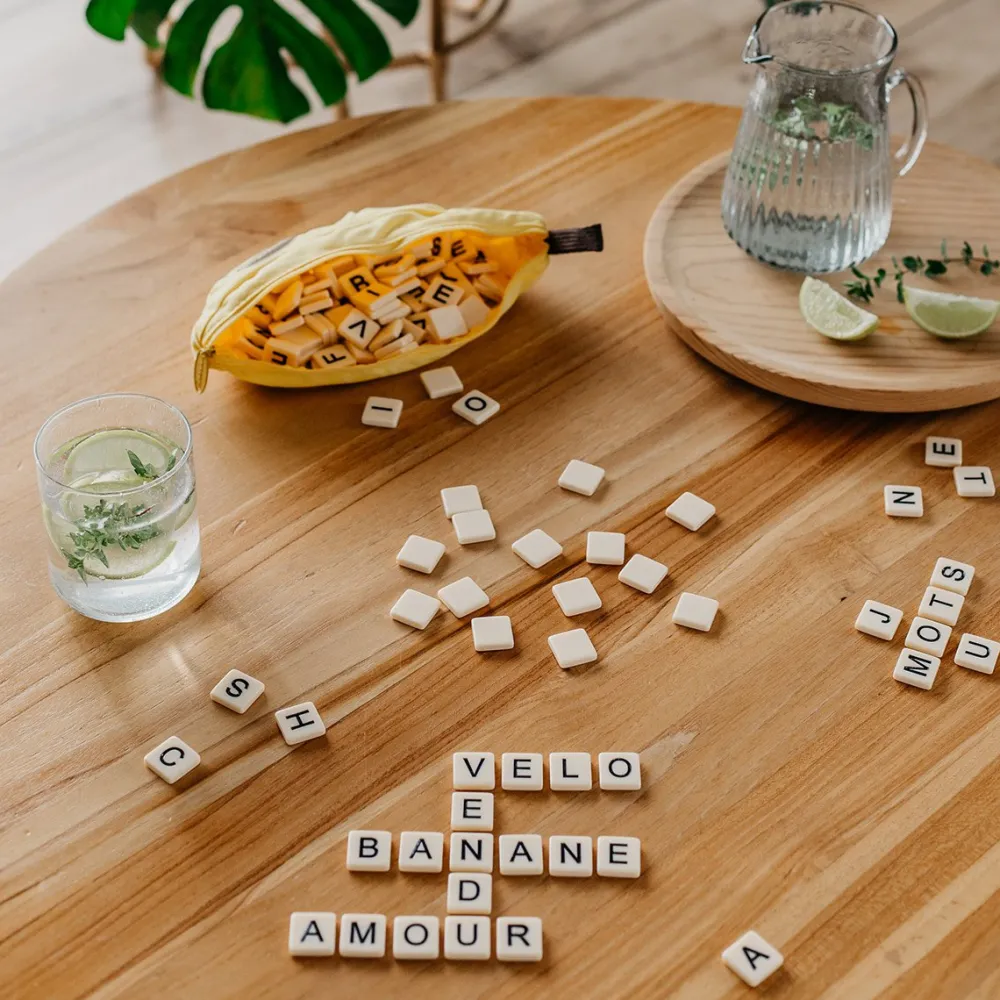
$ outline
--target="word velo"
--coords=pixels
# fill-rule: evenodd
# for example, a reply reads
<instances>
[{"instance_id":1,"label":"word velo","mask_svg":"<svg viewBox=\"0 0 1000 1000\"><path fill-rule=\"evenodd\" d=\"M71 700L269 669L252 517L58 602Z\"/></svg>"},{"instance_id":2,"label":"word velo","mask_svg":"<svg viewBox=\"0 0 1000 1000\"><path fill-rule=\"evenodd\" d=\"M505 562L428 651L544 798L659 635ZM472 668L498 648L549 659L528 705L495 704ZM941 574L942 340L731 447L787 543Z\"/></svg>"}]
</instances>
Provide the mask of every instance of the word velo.
<instances>
[{"instance_id":1,"label":"word velo","mask_svg":"<svg viewBox=\"0 0 1000 1000\"><path fill-rule=\"evenodd\" d=\"M550 752L548 762L548 785L552 791L587 791L593 787L593 759L588 752ZM453 788L459 791L492 791L497 785L495 754L488 752L463 751L452 754ZM640 755L634 752L612 751L598 754L598 785L605 791L638 791L642 788ZM543 754L538 753L502 753L500 785L504 791L541 791L545 786L545 770Z\"/></svg>"}]
</instances>

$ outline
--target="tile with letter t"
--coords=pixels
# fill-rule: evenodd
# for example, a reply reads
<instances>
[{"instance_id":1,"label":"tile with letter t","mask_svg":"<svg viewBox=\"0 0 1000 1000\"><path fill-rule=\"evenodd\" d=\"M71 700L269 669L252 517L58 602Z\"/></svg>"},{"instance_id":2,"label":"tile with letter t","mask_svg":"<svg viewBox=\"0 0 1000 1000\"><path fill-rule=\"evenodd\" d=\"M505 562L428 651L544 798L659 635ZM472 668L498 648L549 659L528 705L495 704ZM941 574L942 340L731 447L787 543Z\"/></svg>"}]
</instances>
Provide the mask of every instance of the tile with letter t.
<instances>
[{"instance_id":1,"label":"tile with letter t","mask_svg":"<svg viewBox=\"0 0 1000 1000\"><path fill-rule=\"evenodd\" d=\"M599 785L602 790L625 791L641 790L640 756L636 752L601 752L599 756L598 764L599 774Z\"/></svg>"},{"instance_id":2,"label":"tile with letter t","mask_svg":"<svg viewBox=\"0 0 1000 1000\"><path fill-rule=\"evenodd\" d=\"M962 465L962 439L930 436L925 440L925 465L939 467L953 467Z\"/></svg>"},{"instance_id":3,"label":"tile with letter t","mask_svg":"<svg viewBox=\"0 0 1000 1000\"><path fill-rule=\"evenodd\" d=\"M897 485L885 485L884 490L884 508L886 515L897 517L922 517L924 512L921 487Z\"/></svg>"},{"instance_id":4,"label":"tile with letter t","mask_svg":"<svg viewBox=\"0 0 1000 1000\"><path fill-rule=\"evenodd\" d=\"M437 916L418 916L402 915L394 917L393 928L393 957L398 960L434 960L440 957L440 922Z\"/></svg>"},{"instance_id":5,"label":"tile with letter t","mask_svg":"<svg viewBox=\"0 0 1000 1000\"><path fill-rule=\"evenodd\" d=\"M975 569L972 565L966 564L946 557L942 557L937 560L930 581L931 586L953 591L963 596L967 596L975 574Z\"/></svg>"},{"instance_id":6,"label":"tile with letter t","mask_svg":"<svg viewBox=\"0 0 1000 1000\"><path fill-rule=\"evenodd\" d=\"M502 962L541 962L543 957L543 929L541 917L528 917L504 916L496 919L496 959Z\"/></svg>"},{"instance_id":7,"label":"tile with letter t","mask_svg":"<svg viewBox=\"0 0 1000 1000\"><path fill-rule=\"evenodd\" d=\"M495 763L495 755L491 752L455 752L453 756L452 766L453 774L453 788L457 790L493 790L496 784Z\"/></svg>"},{"instance_id":8,"label":"tile with letter t","mask_svg":"<svg viewBox=\"0 0 1000 1000\"><path fill-rule=\"evenodd\" d=\"M855 627L858 631L880 639L891 641L894 637L902 620L903 614L902 610L871 600L866 600L855 622Z\"/></svg>"},{"instance_id":9,"label":"tile with letter t","mask_svg":"<svg viewBox=\"0 0 1000 1000\"><path fill-rule=\"evenodd\" d=\"M589 836L576 836L554 835L549 837L548 854L548 870L550 875L556 877L589 877L593 875L594 868L593 851L593 839Z\"/></svg>"},{"instance_id":10,"label":"tile with letter t","mask_svg":"<svg viewBox=\"0 0 1000 1000\"><path fill-rule=\"evenodd\" d=\"M388 872L391 865L392 834L388 831L364 830L352 830L348 833L346 866L349 871L366 872Z\"/></svg>"},{"instance_id":11,"label":"tile with letter t","mask_svg":"<svg viewBox=\"0 0 1000 1000\"><path fill-rule=\"evenodd\" d=\"M292 912L290 917L288 950L291 955L301 957L332 957L336 951L336 914L331 912L308 911Z\"/></svg>"},{"instance_id":12,"label":"tile with letter t","mask_svg":"<svg viewBox=\"0 0 1000 1000\"><path fill-rule=\"evenodd\" d=\"M599 836L597 843L597 872L599 876L637 879L641 874L641 844L638 837Z\"/></svg>"},{"instance_id":13,"label":"tile with letter t","mask_svg":"<svg viewBox=\"0 0 1000 1000\"><path fill-rule=\"evenodd\" d=\"M444 836L442 832L405 831L400 834L398 865L401 872L437 873L443 871L444 853Z\"/></svg>"},{"instance_id":14,"label":"tile with letter t","mask_svg":"<svg viewBox=\"0 0 1000 1000\"><path fill-rule=\"evenodd\" d=\"M481 872L492 873L494 865L494 837L492 833L454 832L451 835L449 853L449 867L451 871L466 872Z\"/></svg>"},{"instance_id":15,"label":"tile with letter t","mask_svg":"<svg viewBox=\"0 0 1000 1000\"><path fill-rule=\"evenodd\" d=\"M592 759L590 754L585 752L552 752L549 756L549 785L552 791L583 791L593 788L592 771Z\"/></svg>"},{"instance_id":16,"label":"tile with letter t","mask_svg":"<svg viewBox=\"0 0 1000 1000\"><path fill-rule=\"evenodd\" d=\"M523 791L541 791L544 783L543 766L543 756L539 753L504 753L502 757L501 772L501 787L506 790Z\"/></svg>"},{"instance_id":17,"label":"tile with letter t","mask_svg":"<svg viewBox=\"0 0 1000 1000\"><path fill-rule=\"evenodd\" d=\"M498 848L499 858L499 867L501 874L511 876L526 876L543 874L544 869L542 837L537 834L500 835Z\"/></svg>"},{"instance_id":18,"label":"tile with letter t","mask_svg":"<svg viewBox=\"0 0 1000 1000\"><path fill-rule=\"evenodd\" d=\"M450 960L467 961L487 961L491 955L491 922L488 916L458 916L453 915L445 917L444 947L445 958Z\"/></svg>"},{"instance_id":19,"label":"tile with letter t","mask_svg":"<svg viewBox=\"0 0 1000 1000\"><path fill-rule=\"evenodd\" d=\"M451 872L448 877L447 900L447 912L453 914L488 915L492 909L492 888L493 878L491 874L481 873Z\"/></svg>"},{"instance_id":20,"label":"tile with letter t","mask_svg":"<svg viewBox=\"0 0 1000 1000\"><path fill-rule=\"evenodd\" d=\"M341 923L339 947L341 958L382 958L385 954L387 921L385 914L376 914L344 913L341 918Z\"/></svg>"},{"instance_id":21,"label":"tile with letter t","mask_svg":"<svg viewBox=\"0 0 1000 1000\"><path fill-rule=\"evenodd\" d=\"M892 675L894 679L902 683L925 690L931 690L941 662L939 657L920 651L904 648L899 655Z\"/></svg>"},{"instance_id":22,"label":"tile with letter t","mask_svg":"<svg viewBox=\"0 0 1000 1000\"><path fill-rule=\"evenodd\" d=\"M756 987L781 967L784 960L780 951L772 946L754 931L750 930L722 952L722 959L727 967L752 987Z\"/></svg>"},{"instance_id":23,"label":"tile with letter t","mask_svg":"<svg viewBox=\"0 0 1000 1000\"><path fill-rule=\"evenodd\" d=\"M240 714L244 713L249 709L265 690L264 684L255 678L236 669L232 669L211 689L210 696L213 701Z\"/></svg>"},{"instance_id":24,"label":"tile with letter t","mask_svg":"<svg viewBox=\"0 0 1000 1000\"><path fill-rule=\"evenodd\" d=\"M144 765L168 784L172 784L197 767L201 760L199 753L178 737L172 736L157 746L144 757Z\"/></svg>"},{"instance_id":25,"label":"tile with letter t","mask_svg":"<svg viewBox=\"0 0 1000 1000\"><path fill-rule=\"evenodd\" d=\"M458 791L452 793L451 826L453 830L486 832L493 830L494 820L494 794L489 792L478 792Z\"/></svg>"},{"instance_id":26,"label":"tile with letter t","mask_svg":"<svg viewBox=\"0 0 1000 1000\"><path fill-rule=\"evenodd\" d=\"M299 704L281 709L275 713L275 718L285 742L291 746L323 736L326 732L326 726L312 701Z\"/></svg>"},{"instance_id":27,"label":"tile with letter t","mask_svg":"<svg viewBox=\"0 0 1000 1000\"><path fill-rule=\"evenodd\" d=\"M1000 642L977 636L966 632L961 637L954 658L957 665L983 673L993 674L1000 656Z\"/></svg>"},{"instance_id":28,"label":"tile with letter t","mask_svg":"<svg viewBox=\"0 0 1000 1000\"><path fill-rule=\"evenodd\" d=\"M904 641L904 645L909 648L930 654L935 657L943 656L952 631L950 626L918 616L913 619L911 626Z\"/></svg>"},{"instance_id":29,"label":"tile with letter t","mask_svg":"<svg viewBox=\"0 0 1000 1000\"><path fill-rule=\"evenodd\" d=\"M938 621L951 626L956 625L965 600L963 596L950 591L931 586L926 589L918 609L918 614L923 617Z\"/></svg>"},{"instance_id":30,"label":"tile with letter t","mask_svg":"<svg viewBox=\"0 0 1000 1000\"><path fill-rule=\"evenodd\" d=\"M991 469L987 467L962 466L954 468L953 473L958 496L970 498L983 498L994 497L996 492L995 485Z\"/></svg>"}]
</instances>

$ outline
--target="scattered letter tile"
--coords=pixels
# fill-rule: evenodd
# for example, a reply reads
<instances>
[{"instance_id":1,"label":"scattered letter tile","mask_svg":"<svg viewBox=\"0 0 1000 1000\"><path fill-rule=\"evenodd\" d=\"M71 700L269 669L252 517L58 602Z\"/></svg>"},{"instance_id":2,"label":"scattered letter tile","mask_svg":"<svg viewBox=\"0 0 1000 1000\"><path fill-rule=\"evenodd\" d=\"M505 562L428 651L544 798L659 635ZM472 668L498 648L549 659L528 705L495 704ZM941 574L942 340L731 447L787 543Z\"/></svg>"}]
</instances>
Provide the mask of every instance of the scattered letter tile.
<instances>
[{"instance_id":1,"label":"scattered letter tile","mask_svg":"<svg viewBox=\"0 0 1000 1000\"><path fill-rule=\"evenodd\" d=\"M942 467L953 467L962 465L962 439L930 436L925 440L925 464L929 466Z\"/></svg>"},{"instance_id":2,"label":"scattered letter tile","mask_svg":"<svg viewBox=\"0 0 1000 1000\"><path fill-rule=\"evenodd\" d=\"M514 648L514 639L510 616L492 616L471 619L471 623L475 650L481 652L506 650Z\"/></svg>"},{"instance_id":3,"label":"scattered letter tile","mask_svg":"<svg viewBox=\"0 0 1000 1000\"><path fill-rule=\"evenodd\" d=\"M495 755L491 752L455 752L453 756L453 788L457 790L493 790L496 784L495 767Z\"/></svg>"},{"instance_id":4,"label":"scattered letter tile","mask_svg":"<svg viewBox=\"0 0 1000 1000\"><path fill-rule=\"evenodd\" d=\"M566 466L559 478L558 485L566 490L587 496L592 496L599 487L605 476L605 470L600 467L574 458Z\"/></svg>"},{"instance_id":5,"label":"scattered letter tile","mask_svg":"<svg viewBox=\"0 0 1000 1000\"><path fill-rule=\"evenodd\" d=\"M1000 642L977 636L966 632L961 637L955 655L955 663L965 668L988 674L993 674L1000 656Z\"/></svg>"},{"instance_id":6,"label":"scattered letter tile","mask_svg":"<svg viewBox=\"0 0 1000 1000\"><path fill-rule=\"evenodd\" d=\"M992 472L989 467L966 467L962 466L954 468L954 478L958 495L962 497L977 498L994 497L996 492Z\"/></svg>"},{"instance_id":7,"label":"scattered letter tile","mask_svg":"<svg viewBox=\"0 0 1000 1000\"><path fill-rule=\"evenodd\" d=\"M391 860L392 834L388 831L366 830L351 830L348 835L346 863L347 870L362 872L386 872L390 870Z\"/></svg>"},{"instance_id":8,"label":"scattered letter tile","mask_svg":"<svg viewBox=\"0 0 1000 1000\"><path fill-rule=\"evenodd\" d=\"M629 837L599 836L597 843L597 872L600 877L637 878L641 875L641 846L639 838Z\"/></svg>"},{"instance_id":9,"label":"scattered letter tile","mask_svg":"<svg viewBox=\"0 0 1000 1000\"><path fill-rule=\"evenodd\" d=\"M398 960L434 960L440 957L440 922L437 916L412 916L402 915L394 917L393 926L393 957Z\"/></svg>"},{"instance_id":10,"label":"scattered letter tile","mask_svg":"<svg viewBox=\"0 0 1000 1000\"><path fill-rule=\"evenodd\" d=\"M445 917L444 950L445 958L450 960L467 961L487 961L491 954L491 925L490 918L485 916L453 916Z\"/></svg>"},{"instance_id":11,"label":"scattered letter tile","mask_svg":"<svg viewBox=\"0 0 1000 1000\"><path fill-rule=\"evenodd\" d=\"M425 629L441 607L438 599L422 593L413 589L407 589L392 607L390 611L390 618L417 629Z\"/></svg>"},{"instance_id":12,"label":"scattered letter tile","mask_svg":"<svg viewBox=\"0 0 1000 1000\"><path fill-rule=\"evenodd\" d=\"M490 792L474 792L458 791L452 793L451 828L456 831L491 832L494 824L494 794Z\"/></svg>"},{"instance_id":13,"label":"scattered letter tile","mask_svg":"<svg viewBox=\"0 0 1000 1000\"><path fill-rule=\"evenodd\" d=\"M904 648L899 655L893 673L893 678L902 683L923 689L928 691L932 687L941 662L939 657L920 651Z\"/></svg>"},{"instance_id":14,"label":"scattered letter tile","mask_svg":"<svg viewBox=\"0 0 1000 1000\"><path fill-rule=\"evenodd\" d=\"M692 531L698 531L716 512L716 508L710 503L690 492L684 492L665 511L667 517L671 519Z\"/></svg>"},{"instance_id":15,"label":"scattered letter tile","mask_svg":"<svg viewBox=\"0 0 1000 1000\"><path fill-rule=\"evenodd\" d=\"M718 600L684 591L680 596L673 612L672 621L676 624L702 631L710 631L719 607Z\"/></svg>"},{"instance_id":16,"label":"scattered letter tile","mask_svg":"<svg viewBox=\"0 0 1000 1000\"><path fill-rule=\"evenodd\" d=\"M245 713L265 690L264 683L237 669L232 669L211 689L210 696L212 700L240 714Z\"/></svg>"},{"instance_id":17,"label":"scattered letter tile","mask_svg":"<svg viewBox=\"0 0 1000 1000\"><path fill-rule=\"evenodd\" d=\"M367 400L362 417L362 423L368 426L384 428L397 428L403 407L402 400L373 396Z\"/></svg>"},{"instance_id":18,"label":"scattered letter tile","mask_svg":"<svg viewBox=\"0 0 1000 1000\"><path fill-rule=\"evenodd\" d=\"M542 875L544 870L542 837L536 834L514 834L499 836L499 867L501 874L511 876Z\"/></svg>"},{"instance_id":19,"label":"scattered letter tile","mask_svg":"<svg viewBox=\"0 0 1000 1000\"><path fill-rule=\"evenodd\" d=\"M410 535L397 555L396 560L398 564L406 568L429 574L433 572L445 551L445 544L417 535Z\"/></svg>"},{"instance_id":20,"label":"scattered letter tile","mask_svg":"<svg viewBox=\"0 0 1000 1000\"><path fill-rule=\"evenodd\" d=\"M924 515L922 493L921 487L896 485L885 485L884 490L884 507L886 515L898 517L920 517Z\"/></svg>"},{"instance_id":21,"label":"scattered letter tile","mask_svg":"<svg viewBox=\"0 0 1000 1000\"><path fill-rule=\"evenodd\" d=\"M440 491L444 512L447 517L451 518L458 513L483 509L480 494L477 486L473 485L445 488Z\"/></svg>"},{"instance_id":22,"label":"scattered letter tile","mask_svg":"<svg viewBox=\"0 0 1000 1000\"><path fill-rule=\"evenodd\" d=\"M541 917L530 917L504 916L496 919L496 959L502 962L541 962L543 957L543 927Z\"/></svg>"},{"instance_id":23,"label":"scattered letter tile","mask_svg":"<svg viewBox=\"0 0 1000 1000\"><path fill-rule=\"evenodd\" d=\"M470 872L493 872L494 838L493 833L453 832L450 839L449 856L449 867L451 871Z\"/></svg>"},{"instance_id":24,"label":"scattered letter tile","mask_svg":"<svg viewBox=\"0 0 1000 1000\"><path fill-rule=\"evenodd\" d=\"M293 912L290 917L289 932L289 953L294 956L326 957L334 955L336 950L336 914L331 912Z\"/></svg>"},{"instance_id":25,"label":"scattered letter tile","mask_svg":"<svg viewBox=\"0 0 1000 1000\"><path fill-rule=\"evenodd\" d=\"M639 790L641 786L640 759L639 754L634 752L601 752L599 756L598 764L599 772L599 782L601 790Z\"/></svg>"},{"instance_id":26,"label":"scattered letter tile","mask_svg":"<svg viewBox=\"0 0 1000 1000\"><path fill-rule=\"evenodd\" d=\"M589 790L593 787L591 754L583 752L552 752L549 756L549 785L552 791L576 791Z\"/></svg>"},{"instance_id":27,"label":"scattered letter tile","mask_svg":"<svg viewBox=\"0 0 1000 1000\"><path fill-rule=\"evenodd\" d=\"M472 544L494 540L497 535L489 512L484 509L457 513L451 518L457 540L461 545Z\"/></svg>"},{"instance_id":28,"label":"scattered letter tile","mask_svg":"<svg viewBox=\"0 0 1000 1000\"><path fill-rule=\"evenodd\" d=\"M439 873L443 870L444 854L444 836L442 832L404 831L400 834L398 865L400 872Z\"/></svg>"},{"instance_id":29,"label":"scattered letter tile","mask_svg":"<svg viewBox=\"0 0 1000 1000\"><path fill-rule=\"evenodd\" d=\"M563 550L562 546L554 539L541 529L535 529L514 542L511 550L529 565L537 569L561 555Z\"/></svg>"},{"instance_id":30,"label":"scattered letter tile","mask_svg":"<svg viewBox=\"0 0 1000 1000\"><path fill-rule=\"evenodd\" d=\"M975 568L971 565L967 564L945 557L940 557L937 561L930 580L932 586L950 590L963 596L967 595L975 574Z\"/></svg>"},{"instance_id":31,"label":"scattered letter tile","mask_svg":"<svg viewBox=\"0 0 1000 1000\"><path fill-rule=\"evenodd\" d=\"M274 715L285 742L290 746L323 736L327 728L313 702L306 702L278 710Z\"/></svg>"},{"instance_id":32,"label":"scattered letter tile","mask_svg":"<svg viewBox=\"0 0 1000 1000\"><path fill-rule=\"evenodd\" d=\"M448 877L447 900L447 913L454 914L489 915L492 908L492 875L483 873L451 872Z\"/></svg>"},{"instance_id":33,"label":"scattered letter tile","mask_svg":"<svg viewBox=\"0 0 1000 1000\"><path fill-rule=\"evenodd\" d=\"M452 408L454 412L476 426L484 423L496 414L500 409L499 403L480 391L473 391L466 394L453 404Z\"/></svg>"},{"instance_id":34,"label":"scattered letter tile","mask_svg":"<svg viewBox=\"0 0 1000 1000\"><path fill-rule=\"evenodd\" d=\"M616 532L590 531L587 536L586 559L588 563L600 565L622 565L625 560L625 534Z\"/></svg>"},{"instance_id":35,"label":"scattered letter tile","mask_svg":"<svg viewBox=\"0 0 1000 1000\"><path fill-rule=\"evenodd\" d=\"M754 931L750 929L722 953L722 959L727 967L752 987L756 987L783 965L783 955Z\"/></svg>"},{"instance_id":36,"label":"scattered letter tile","mask_svg":"<svg viewBox=\"0 0 1000 1000\"><path fill-rule=\"evenodd\" d=\"M548 644L560 667L564 669L568 669L596 661L598 656L597 652L585 629L580 628L553 635L548 637Z\"/></svg>"},{"instance_id":37,"label":"scattered letter tile","mask_svg":"<svg viewBox=\"0 0 1000 1000\"><path fill-rule=\"evenodd\" d=\"M589 578L583 577L554 585L551 590L565 616L570 617L601 608L603 602Z\"/></svg>"},{"instance_id":38,"label":"scattered letter tile","mask_svg":"<svg viewBox=\"0 0 1000 1000\"><path fill-rule=\"evenodd\" d=\"M173 784L197 766L201 762L200 754L178 737L172 736L145 755L144 762L146 767L169 784Z\"/></svg>"},{"instance_id":39,"label":"scattered letter tile","mask_svg":"<svg viewBox=\"0 0 1000 1000\"><path fill-rule=\"evenodd\" d=\"M384 914L345 914L341 918L341 926L339 947L341 958L382 958L385 954L387 920Z\"/></svg>"},{"instance_id":40,"label":"scattered letter tile","mask_svg":"<svg viewBox=\"0 0 1000 1000\"><path fill-rule=\"evenodd\" d=\"M950 626L921 617L915 617L904 641L905 646L938 657L943 656L952 631Z\"/></svg>"},{"instance_id":41,"label":"scattered letter tile","mask_svg":"<svg viewBox=\"0 0 1000 1000\"><path fill-rule=\"evenodd\" d=\"M918 615L952 626L956 625L964 602L964 597L951 591L930 586L926 589L918 610Z\"/></svg>"},{"instance_id":42,"label":"scattered letter tile","mask_svg":"<svg viewBox=\"0 0 1000 1000\"><path fill-rule=\"evenodd\" d=\"M504 790L523 791L541 791L544 785L543 764L543 756L539 753L504 753L502 757L501 772L501 786Z\"/></svg>"},{"instance_id":43,"label":"scattered letter tile","mask_svg":"<svg viewBox=\"0 0 1000 1000\"><path fill-rule=\"evenodd\" d=\"M668 573L668 567L664 564L640 554L634 554L625 565L618 575L619 581L646 594L652 594Z\"/></svg>"},{"instance_id":44,"label":"scattered letter tile","mask_svg":"<svg viewBox=\"0 0 1000 1000\"><path fill-rule=\"evenodd\" d=\"M421 380L430 399L435 399L462 392L464 388L462 381L453 367L445 365L445 367L423 371L420 375Z\"/></svg>"},{"instance_id":45,"label":"scattered letter tile","mask_svg":"<svg viewBox=\"0 0 1000 1000\"><path fill-rule=\"evenodd\" d=\"M465 577L440 589L437 593L438 599L457 617L464 617L489 605L489 596L469 577Z\"/></svg>"},{"instance_id":46,"label":"scattered letter tile","mask_svg":"<svg viewBox=\"0 0 1000 1000\"><path fill-rule=\"evenodd\" d=\"M866 600L855 622L855 627L858 631L890 642L894 637L903 616L902 610L871 600Z\"/></svg>"},{"instance_id":47,"label":"scattered letter tile","mask_svg":"<svg viewBox=\"0 0 1000 1000\"><path fill-rule=\"evenodd\" d=\"M548 856L548 871L551 876L560 877L589 877L593 875L594 868L593 851L593 839L589 836L563 836L555 835L549 837Z\"/></svg>"}]
</instances>

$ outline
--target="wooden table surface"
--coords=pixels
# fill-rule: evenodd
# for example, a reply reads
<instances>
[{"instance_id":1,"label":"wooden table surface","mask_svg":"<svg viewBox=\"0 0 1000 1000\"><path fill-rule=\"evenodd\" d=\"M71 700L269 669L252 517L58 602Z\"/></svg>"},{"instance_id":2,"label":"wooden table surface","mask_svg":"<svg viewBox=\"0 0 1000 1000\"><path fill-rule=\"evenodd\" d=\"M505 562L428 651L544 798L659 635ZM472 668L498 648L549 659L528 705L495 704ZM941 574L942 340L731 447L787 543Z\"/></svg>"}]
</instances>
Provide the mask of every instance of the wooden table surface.
<instances>
[{"instance_id":1,"label":"wooden table surface","mask_svg":"<svg viewBox=\"0 0 1000 1000\"><path fill-rule=\"evenodd\" d=\"M300 133L202 165L126 200L60 240L0 286L7 351L0 374L0 552L0 977L4 999L408 997L413 998L738 998L748 991L719 961L719 951L751 925L786 953L786 969L761 993L778 998L994 998L1000 994L1000 733L995 679L944 664L933 692L904 688L889 677L899 647L858 635L851 625L866 597L914 610L938 555L974 563L979 570L959 628L1000 639L1000 518L996 501L959 500L947 471L923 467L921 441L928 432L961 436L971 461L1000 465L997 404L936 417L857 415L783 401L718 373L668 335L645 288L641 235L654 205L678 176L731 142L737 112L710 106L596 99L476 102L408 111ZM204 397L192 392L187 334L211 281L251 250L364 205L422 200L538 209L554 227L603 222L606 253L559 259L497 331L453 356L464 382L501 400L501 414L477 430L425 395L415 373L376 386L407 403L398 431L362 428L358 416L371 386L299 392L263 391L214 372ZM497 877L495 912L543 917L547 957L541 966L291 960L286 951L288 913L294 909L444 914L444 876L347 874L344 845L349 828L447 830L451 751L641 750L646 781L642 794L497 793L497 832L624 834L642 837L645 874L637 881ZM54 408L89 393L125 389L161 395L182 407L194 423L205 563L201 581L178 609L128 627L89 621L64 608L49 587L31 456L33 433ZM432 588L471 573L515 624L514 653L475 654L468 626L443 612L424 634L390 622L386 611L405 586ZM568 628L549 587L587 571L604 598L604 610L573 621L590 629L601 661L571 673L555 666L545 636ZM625 530L630 549L670 563L670 578L654 597L618 584L615 569L582 562L586 529ZM496 544L458 548L439 507L440 487L477 482L499 530ZM142 767L143 753L175 733L202 752L198 779L172 789ZM316 701L330 727L327 739L287 748L270 713L305 698ZM208 689L233 665L262 678L268 693L243 717L209 702ZM447 541L446 563L430 581L396 567L392 556L411 531ZM682 589L716 596L723 611L709 635L673 626L671 608ZM510 542L537 526L564 542L565 558L535 572L510 553ZM605 466L610 483L590 500L560 491L555 478L573 456ZM715 503L719 517L694 534L663 517L667 502L687 488ZM928 513L920 520L889 520L880 509L883 483L921 484Z\"/></svg>"}]
</instances>

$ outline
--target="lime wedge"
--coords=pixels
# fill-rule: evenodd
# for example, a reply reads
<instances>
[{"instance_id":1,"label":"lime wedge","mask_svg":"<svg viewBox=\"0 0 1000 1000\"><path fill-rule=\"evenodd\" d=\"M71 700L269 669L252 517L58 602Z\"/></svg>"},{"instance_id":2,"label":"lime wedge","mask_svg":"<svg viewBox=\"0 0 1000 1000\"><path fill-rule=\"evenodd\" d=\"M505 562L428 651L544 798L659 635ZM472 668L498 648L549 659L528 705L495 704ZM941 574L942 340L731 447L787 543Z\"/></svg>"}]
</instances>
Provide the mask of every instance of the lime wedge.
<instances>
[{"instance_id":1,"label":"lime wedge","mask_svg":"<svg viewBox=\"0 0 1000 1000\"><path fill-rule=\"evenodd\" d=\"M831 339L841 341L854 341L862 339L878 327L878 317L862 309L822 281L806 276L799 292L799 306L802 316L813 329Z\"/></svg>"},{"instance_id":2,"label":"lime wedge","mask_svg":"<svg viewBox=\"0 0 1000 1000\"><path fill-rule=\"evenodd\" d=\"M985 331L995 320L1000 310L1000 301L976 298L927 290L914 287L904 287L904 301L908 314L924 330L938 337L948 339L960 339L970 337Z\"/></svg>"},{"instance_id":3,"label":"lime wedge","mask_svg":"<svg viewBox=\"0 0 1000 1000\"><path fill-rule=\"evenodd\" d=\"M133 475L128 451L133 452L144 464L152 466L158 474L164 471L174 451L163 439L144 431L129 429L114 429L94 432L78 440L68 452L63 472L64 481L75 484L83 478L106 473L112 470L127 470L127 475Z\"/></svg>"}]
</instances>

